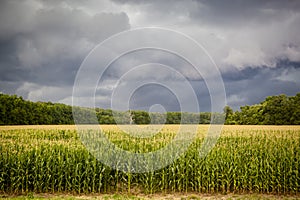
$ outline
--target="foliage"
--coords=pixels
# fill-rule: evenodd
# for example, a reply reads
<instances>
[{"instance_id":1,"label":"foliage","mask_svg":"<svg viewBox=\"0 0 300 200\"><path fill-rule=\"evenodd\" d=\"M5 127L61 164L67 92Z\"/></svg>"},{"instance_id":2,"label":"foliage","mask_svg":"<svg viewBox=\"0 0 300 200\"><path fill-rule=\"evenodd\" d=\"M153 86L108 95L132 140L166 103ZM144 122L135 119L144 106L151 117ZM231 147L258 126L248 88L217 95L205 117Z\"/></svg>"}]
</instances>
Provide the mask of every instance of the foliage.
<instances>
[{"instance_id":1,"label":"foliage","mask_svg":"<svg viewBox=\"0 0 300 200\"><path fill-rule=\"evenodd\" d=\"M56 124L74 124L74 121L72 113L72 107L64 104L47 102L35 102L27 101L20 97L13 95L0 94L0 125L27 125ZM129 111L114 111L110 109L105 109L97 108L94 110L90 108L78 107L73 107L76 109L77 123L86 124L90 123L95 124L95 123L106 124L130 124L130 115L132 115L133 124L181 124L179 123L188 124L210 124L211 113L206 112L200 113L184 113L178 112L156 113L154 112L150 113L143 111L136 110L129 113ZM93 115L96 115L98 121L93 121Z\"/></svg>"},{"instance_id":2,"label":"foliage","mask_svg":"<svg viewBox=\"0 0 300 200\"><path fill-rule=\"evenodd\" d=\"M129 124L132 118L134 124L199 124L222 123L225 116L225 124L258 125L300 125L300 92L295 96L287 97L286 95L272 96L266 98L266 100L258 104L250 106L248 105L242 106L239 111L234 112L229 106L225 106L224 113L214 113L204 112L198 113L178 112L156 113L149 113L145 111L114 111L110 109L105 109L97 108L94 110L90 108L74 107L80 120L76 122L84 124L90 123L111 124ZM30 124L34 125L41 124L74 124L72 112L72 107L64 104L47 102L35 102L27 101L20 97L13 95L0 94L0 125L25 125ZM98 120L92 119L95 114ZM210 119L213 117L213 121Z\"/></svg>"},{"instance_id":3,"label":"foliage","mask_svg":"<svg viewBox=\"0 0 300 200\"><path fill-rule=\"evenodd\" d=\"M208 127L203 125L198 128L198 136L190 146L188 150L170 165L157 171L144 173L123 173L101 163L85 149L74 130L66 129L11 129L0 128L0 192L9 193L53 193L57 192L64 193L128 193L132 190L145 193L166 192L237 193L256 193L299 194L300 190L299 166L300 162L300 129L296 127L281 127L274 129L266 126L262 127L228 126L224 128L222 135L215 146L206 157L200 157L199 150ZM177 125L165 125L161 132L152 138L142 138L133 140L128 134L122 132L115 126L107 126L103 128L108 139L123 149L138 152L151 152L168 144L176 134Z\"/></svg>"},{"instance_id":4,"label":"foliage","mask_svg":"<svg viewBox=\"0 0 300 200\"><path fill-rule=\"evenodd\" d=\"M9 125L20 124L25 125L30 124L34 125L39 124L70 124L74 123L72 117L72 107L63 104L47 102L36 102L36 103L28 101L23 100L23 98L15 95L9 96L11 95L0 94L0 125Z\"/></svg>"},{"instance_id":5,"label":"foliage","mask_svg":"<svg viewBox=\"0 0 300 200\"><path fill-rule=\"evenodd\" d=\"M262 102L258 104L250 106L248 105L240 107L240 111L237 111L228 115L226 123L228 124L257 125L300 125L300 92L295 96L289 97L285 95L272 96L268 97Z\"/></svg>"}]
</instances>

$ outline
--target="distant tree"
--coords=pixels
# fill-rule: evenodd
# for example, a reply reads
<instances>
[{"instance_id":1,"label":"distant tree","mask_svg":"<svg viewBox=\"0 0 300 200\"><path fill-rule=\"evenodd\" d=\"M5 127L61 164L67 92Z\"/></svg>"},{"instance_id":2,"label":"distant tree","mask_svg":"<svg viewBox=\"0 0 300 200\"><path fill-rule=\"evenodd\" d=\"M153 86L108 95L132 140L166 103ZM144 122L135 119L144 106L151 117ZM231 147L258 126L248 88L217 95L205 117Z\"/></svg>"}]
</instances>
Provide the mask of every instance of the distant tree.
<instances>
[{"instance_id":1,"label":"distant tree","mask_svg":"<svg viewBox=\"0 0 300 200\"><path fill-rule=\"evenodd\" d=\"M280 96L275 96L267 97L265 101L263 103L262 101L263 109L263 115L265 115L264 124L272 124L276 125L289 124L292 122L290 120L292 112L291 108L290 99L285 95L278 95Z\"/></svg>"},{"instance_id":2,"label":"distant tree","mask_svg":"<svg viewBox=\"0 0 300 200\"><path fill-rule=\"evenodd\" d=\"M179 112L167 112L167 116L166 123L169 124L180 124L181 122L181 113Z\"/></svg>"},{"instance_id":3,"label":"distant tree","mask_svg":"<svg viewBox=\"0 0 300 200\"><path fill-rule=\"evenodd\" d=\"M225 117L225 124L231 124L231 118L233 114L233 111L231 107L227 105L226 105L223 110Z\"/></svg>"},{"instance_id":4,"label":"distant tree","mask_svg":"<svg viewBox=\"0 0 300 200\"><path fill-rule=\"evenodd\" d=\"M289 108L291 112L289 113L290 115L290 123L296 125L300 125L300 93L299 93L294 97L290 97L290 100L291 104L290 108Z\"/></svg>"},{"instance_id":5,"label":"distant tree","mask_svg":"<svg viewBox=\"0 0 300 200\"><path fill-rule=\"evenodd\" d=\"M133 116L133 120L135 124L148 124L152 121L151 120L149 113L145 111L132 111Z\"/></svg>"}]
</instances>

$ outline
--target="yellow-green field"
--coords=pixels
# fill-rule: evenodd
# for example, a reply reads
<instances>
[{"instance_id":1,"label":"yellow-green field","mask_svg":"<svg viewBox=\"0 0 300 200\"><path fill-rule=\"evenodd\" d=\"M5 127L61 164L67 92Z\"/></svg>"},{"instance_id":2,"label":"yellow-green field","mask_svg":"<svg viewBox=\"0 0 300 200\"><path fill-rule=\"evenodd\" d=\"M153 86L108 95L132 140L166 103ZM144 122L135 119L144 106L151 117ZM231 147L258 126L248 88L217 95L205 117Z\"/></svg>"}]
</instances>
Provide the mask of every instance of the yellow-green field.
<instances>
[{"instance_id":1,"label":"yellow-green field","mask_svg":"<svg viewBox=\"0 0 300 200\"><path fill-rule=\"evenodd\" d=\"M176 193L180 192L189 193L207 193L214 194L251 193L299 195L300 189L300 126L224 126L220 137L214 148L205 157L198 155L209 125L199 125L196 139L192 142L187 151L171 164L161 169L143 173L122 172L105 165L88 152L77 134L76 127L71 125L66 126L0 126L0 192L8 194L49 193L61 193L84 194L101 193L162 194ZM146 138L136 138L121 131L125 128L121 126L104 125L100 126L109 140L120 148L130 152L141 153L153 152L166 146L174 139L180 127L179 125L166 125L154 136ZM183 125L186 131L193 125ZM144 128L154 129L159 127L140 126Z\"/></svg>"}]
</instances>

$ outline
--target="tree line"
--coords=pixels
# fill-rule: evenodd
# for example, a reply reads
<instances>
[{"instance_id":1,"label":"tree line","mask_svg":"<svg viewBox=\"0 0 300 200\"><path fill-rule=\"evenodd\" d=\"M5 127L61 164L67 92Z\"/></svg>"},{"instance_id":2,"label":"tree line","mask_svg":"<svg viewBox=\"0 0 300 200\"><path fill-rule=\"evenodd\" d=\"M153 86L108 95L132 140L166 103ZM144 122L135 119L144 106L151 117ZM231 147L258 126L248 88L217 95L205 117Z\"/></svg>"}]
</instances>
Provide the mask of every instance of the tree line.
<instances>
[{"instance_id":1,"label":"tree line","mask_svg":"<svg viewBox=\"0 0 300 200\"><path fill-rule=\"evenodd\" d=\"M265 100L258 104L252 105L247 105L240 107L240 111L233 112L231 108L227 106L223 109L226 116L226 124L230 124L253 125L300 125L300 92L294 96L287 96L283 94L276 96L268 96Z\"/></svg>"},{"instance_id":2,"label":"tree line","mask_svg":"<svg viewBox=\"0 0 300 200\"><path fill-rule=\"evenodd\" d=\"M32 102L24 99L20 96L14 95L0 94L0 125L30 125L53 124L74 124L74 120L72 110L72 106L59 103L45 102ZM193 123L210 124L211 113L207 112L198 114L194 113L168 112L169 113L149 113L145 111L133 110L135 111L114 111L110 109L105 109L97 108L94 110L90 108L80 107L75 107L76 110L77 122L84 124L92 123L109 124L129 124L131 118L135 124L147 124L151 123L156 124L178 124L183 123L188 124ZM96 114L97 121L94 120Z\"/></svg>"},{"instance_id":3,"label":"tree line","mask_svg":"<svg viewBox=\"0 0 300 200\"><path fill-rule=\"evenodd\" d=\"M79 123L85 124L89 123L112 124L128 124L132 122L136 124L202 124L221 123L225 120L225 124L272 124L276 125L295 124L300 124L300 92L295 96L289 97L285 95L267 97L266 100L258 104L250 106L242 106L239 111L234 111L228 106L225 107L223 113L216 113L204 112L198 113L178 112L156 113L149 113L145 111L134 110L132 111L116 111L109 109L105 109L97 108L94 110L90 108L78 107L74 107L76 110L76 116L80 119ZM72 110L72 106L59 103L45 102L33 102L26 100L19 96L15 95L0 94L0 125L29 125L52 124L74 124L74 120ZM96 121L94 118L96 114ZM212 117L214 120L210 121Z\"/></svg>"}]
</instances>

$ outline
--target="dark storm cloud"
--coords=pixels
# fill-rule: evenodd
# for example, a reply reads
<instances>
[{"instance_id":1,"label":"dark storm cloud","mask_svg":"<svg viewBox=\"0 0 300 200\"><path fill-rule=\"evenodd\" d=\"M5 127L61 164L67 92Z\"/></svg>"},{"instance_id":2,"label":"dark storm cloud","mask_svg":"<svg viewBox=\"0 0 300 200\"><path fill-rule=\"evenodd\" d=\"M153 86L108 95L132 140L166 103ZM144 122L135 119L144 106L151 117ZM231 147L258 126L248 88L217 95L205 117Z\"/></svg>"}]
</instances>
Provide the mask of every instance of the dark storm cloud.
<instances>
[{"instance_id":1,"label":"dark storm cloud","mask_svg":"<svg viewBox=\"0 0 300 200\"><path fill-rule=\"evenodd\" d=\"M192 65L186 60L184 58L170 52L157 49L148 48L128 53L120 57L108 66L103 76L103 79L111 79L118 80L125 74L129 72L131 75L135 72L134 69L148 63L156 63L167 66L170 69L167 71L154 71L150 69L148 70L139 70L135 77L135 78L139 79L143 78L144 79L150 78L149 79L180 81L182 78L175 74L178 73L188 80L202 80L201 74L197 71L193 65ZM129 81L134 81L134 76L132 76Z\"/></svg>"},{"instance_id":2,"label":"dark storm cloud","mask_svg":"<svg viewBox=\"0 0 300 200\"><path fill-rule=\"evenodd\" d=\"M171 16L175 17L184 16L191 22L201 25L205 24L222 26L224 28L231 28L235 26L242 26L255 25L283 19L283 17L291 12L299 12L300 6L300 2L296 0L287 1L275 0L255 0L251 1L235 0L226 0L222 1L214 0L207 1L203 0L189 0L185 1L175 0L170 0L162 1L156 0L152 1L118 0L113 0L114 2L122 4L127 4L132 6L136 6L141 9L150 11L147 14L155 19L159 19L164 17L164 20Z\"/></svg>"},{"instance_id":3,"label":"dark storm cloud","mask_svg":"<svg viewBox=\"0 0 300 200\"><path fill-rule=\"evenodd\" d=\"M0 12L0 68L1 92L18 93L26 98L31 98L32 100L45 99L56 101L60 100L57 96L64 98L72 94L71 86L73 85L76 73L83 59L92 48L110 35L129 28L128 18L125 13L121 12L117 13L99 12L91 15L83 10L66 6L63 4L49 4L49 1L1 1ZM49 88L65 88L65 95L48 94ZM8 82L14 82L18 85L17 90L13 90L5 88L12 84ZM37 89L44 90L44 92L38 92ZM44 96L34 96L39 94Z\"/></svg>"},{"instance_id":4,"label":"dark storm cloud","mask_svg":"<svg viewBox=\"0 0 300 200\"><path fill-rule=\"evenodd\" d=\"M208 1L204 0L188 0L183 2L180 0L167 0L163 1L157 0L152 1L144 0L137 1L135 0L111 0L117 3L141 6L144 6L148 8L155 8L158 10L164 11L168 10L169 12L165 12L165 14L169 14L170 12L174 10L184 12L188 10L193 11L198 11L198 13L202 13L204 7L209 10L213 11L210 15L226 16L227 20L232 19L227 15L236 16L246 16L250 13L254 13L258 10L270 9L277 10L294 10L298 12L300 8L300 3L296 0L283 1L279 0L254 0L250 1L236 0L222 0L224 1L212 0ZM194 5L194 8L189 7L189 5ZM184 3L187 6L183 7ZM254 15L248 15L252 17Z\"/></svg>"},{"instance_id":5,"label":"dark storm cloud","mask_svg":"<svg viewBox=\"0 0 300 200\"><path fill-rule=\"evenodd\" d=\"M258 103L267 96L281 94L295 95L299 91L300 85L300 28L300 1L296 0L285 1L277 0L257 0L247 1L231 0L217 1L191 0L183 1L177 0L155 1L115 0L88 0L84 1L76 0L53 1L43 0L8 0L0 2L0 92L22 95L30 100L55 101L71 103L72 88L76 74L82 61L96 45L114 34L132 27L149 26L156 26L173 29L192 37L203 46L219 67L225 84L228 104L236 109L242 105ZM99 107L111 107L112 93L118 86L117 82L128 70L130 74L121 83L129 88L139 80L150 80L167 84L178 88L181 96L186 96L181 103L188 105L191 98L182 82L182 77L178 76L177 72L187 79L193 88L198 99L201 111L210 111L210 96L204 79L189 64L184 62L180 57L161 51L144 50L135 52L126 56L122 57L110 66L99 83L96 94L97 103ZM179 110L178 105L167 101L173 98L171 94L161 89L146 87L137 91L132 99L130 106L137 109L161 102L169 110ZM163 64L178 71L170 73L163 69L152 70L148 68L143 70L132 70L135 66L149 62ZM187 54L196 58L203 56L203 52L186 51ZM137 35L133 40L123 41L122 46L129 44L133 42L137 43L141 38ZM174 44L188 49L183 42L174 39ZM82 95L83 103L87 93L83 91ZM193 111L193 107L187 107L188 111Z\"/></svg>"},{"instance_id":6,"label":"dark storm cloud","mask_svg":"<svg viewBox=\"0 0 300 200\"><path fill-rule=\"evenodd\" d=\"M282 20L285 15L292 11L298 12L300 8L300 2L296 0L289 1L289 2L278 0L263 0L265 1L257 0L248 1L236 0L228 0L222 1L213 0L209 1L197 1L199 4L199 9L193 9L189 16L193 19L198 20L204 23L212 24L216 24L225 28L231 28L234 26L256 26L259 24L263 24L271 22L275 20Z\"/></svg>"},{"instance_id":7,"label":"dark storm cloud","mask_svg":"<svg viewBox=\"0 0 300 200\"><path fill-rule=\"evenodd\" d=\"M141 87L133 93L130 100L129 105L131 109L146 110L150 110L151 106L158 104L162 106L163 106L166 111L181 111L180 104L178 101L178 99L174 93L167 88L160 85L152 84L148 84L150 85L145 85Z\"/></svg>"},{"instance_id":8,"label":"dark storm cloud","mask_svg":"<svg viewBox=\"0 0 300 200\"><path fill-rule=\"evenodd\" d=\"M284 94L291 96L299 92L300 85L300 81L299 79L300 75L299 66L300 63L290 63L282 62L286 64L280 64L275 68L262 67L260 68L252 68L250 67L240 71L232 71L223 73L223 77L227 93L227 100L229 105L236 109L243 105L251 105L256 104L264 100L267 96L271 96L275 95Z\"/></svg>"},{"instance_id":9,"label":"dark storm cloud","mask_svg":"<svg viewBox=\"0 0 300 200\"><path fill-rule=\"evenodd\" d=\"M242 68L250 66L275 66L278 59L287 59L300 62L300 43L298 35L300 35L300 1L294 0L289 1L271 0L238 1L234 0L216 1L196 1L192 0L182 1L150 1L114 0L122 5L128 5L133 8L128 12L134 22L138 25L148 24L174 28L190 35L202 43L211 55L215 58L217 63L223 68L227 65Z\"/></svg>"}]
</instances>

